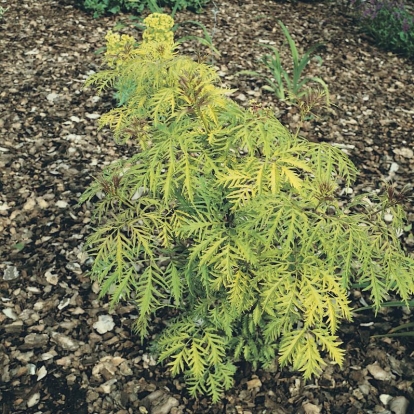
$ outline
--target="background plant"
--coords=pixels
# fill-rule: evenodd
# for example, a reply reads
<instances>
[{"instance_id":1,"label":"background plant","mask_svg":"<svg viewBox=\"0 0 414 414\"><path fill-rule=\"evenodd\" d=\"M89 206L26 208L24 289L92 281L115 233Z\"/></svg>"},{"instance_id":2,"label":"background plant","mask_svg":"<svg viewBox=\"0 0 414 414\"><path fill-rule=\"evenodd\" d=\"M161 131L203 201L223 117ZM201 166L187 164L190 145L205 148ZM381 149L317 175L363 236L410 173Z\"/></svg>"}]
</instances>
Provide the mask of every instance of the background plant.
<instances>
[{"instance_id":1,"label":"background plant","mask_svg":"<svg viewBox=\"0 0 414 414\"><path fill-rule=\"evenodd\" d=\"M200 44L204 46L215 55L220 56L220 52L216 48L213 43L214 33L216 29L216 16L215 19L215 25L212 30L211 35L205 26L201 23L197 21L191 20L185 21L179 24L180 28L188 24L201 28L203 32L203 36L191 35L183 36L178 39L176 43L183 43L189 40L194 40ZM213 9L213 13L215 13L216 10Z\"/></svg>"},{"instance_id":2,"label":"background plant","mask_svg":"<svg viewBox=\"0 0 414 414\"><path fill-rule=\"evenodd\" d=\"M95 17L99 17L105 14L115 14L122 12L140 13L147 9L153 12L159 12L159 9L165 6L171 8L174 14L177 10L190 9L199 12L210 0L84 0L83 7L88 11L93 13Z\"/></svg>"},{"instance_id":3,"label":"background plant","mask_svg":"<svg viewBox=\"0 0 414 414\"><path fill-rule=\"evenodd\" d=\"M1 5L0 7L0 18L1 20L6 12L7 12L8 8L3 8Z\"/></svg>"},{"instance_id":4,"label":"background plant","mask_svg":"<svg viewBox=\"0 0 414 414\"><path fill-rule=\"evenodd\" d=\"M206 47L210 53L215 55L220 56L220 52L214 45L213 40L217 25L217 18L218 10L215 5L212 11L214 15L214 26L209 34L209 32L205 25L200 22L193 20L189 20L174 24L171 30L174 34L181 28L183 28L188 25L194 26L201 29L203 33L203 36L193 35L187 35L179 37L176 41L176 43L181 44L190 40L194 40L198 43ZM134 25L140 30L146 30L145 24L139 23ZM174 17L174 13L172 13L170 17ZM119 26L123 28L123 25Z\"/></svg>"},{"instance_id":5,"label":"background plant","mask_svg":"<svg viewBox=\"0 0 414 414\"><path fill-rule=\"evenodd\" d=\"M270 45L260 45L271 50L274 54L268 54L263 56L260 61L271 73L271 78L255 71L245 70L238 73L243 74L256 76L264 78L267 84L262 88L272 92L281 100L287 100L290 102L295 103L305 96L310 93L311 89L306 87L311 83L316 83L320 85L325 93L326 100L329 105L329 92L326 84L320 77L303 77L303 71L310 61L312 53L322 45L318 44L313 46L300 58L296 45L286 27L280 20L278 22L288 42L290 49L292 58L293 66L291 73L284 67L279 51L274 47ZM322 64L322 59L318 56L315 58Z\"/></svg>"},{"instance_id":6,"label":"background plant","mask_svg":"<svg viewBox=\"0 0 414 414\"><path fill-rule=\"evenodd\" d=\"M179 28L183 28L184 26L189 25L195 26L202 29L203 36L191 35L182 36L175 41L178 43L183 43L189 40L194 40L201 44L205 46L214 54L219 56L220 52L215 48L213 41L214 36L217 29L217 16L219 12L218 6L214 0L212 0L213 7L212 7L211 11L213 14L214 20L214 24L210 34L205 26L200 22L193 20L189 20L177 23L171 29L174 34ZM178 2L176 2L174 7L170 15L173 19L177 10ZM136 25L136 27L141 30L145 30L146 26L141 24ZM152 10L155 12L162 13L162 10Z\"/></svg>"},{"instance_id":7,"label":"background plant","mask_svg":"<svg viewBox=\"0 0 414 414\"><path fill-rule=\"evenodd\" d=\"M128 12L141 13L144 9L148 7L148 0L139 0L135 1L125 0L83 0L83 8L87 11L93 13L93 16L96 18L106 14L116 14L120 12Z\"/></svg>"},{"instance_id":8,"label":"background plant","mask_svg":"<svg viewBox=\"0 0 414 414\"><path fill-rule=\"evenodd\" d=\"M122 105L101 117L100 126L110 126L117 142L134 141L138 150L129 158L110 165L81 198L81 202L93 201L96 228L87 240L88 251L94 258L90 276L101 285L101 296L109 293L112 307L121 300L135 301L139 312L135 328L142 339L151 332L151 317L162 308L171 308L165 315L166 327L153 343L160 361L166 361L173 375L184 375L190 393L195 396L206 391L217 402L223 391L231 387L237 362L244 359L256 367L260 364L266 367L278 356L280 364L302 372L305 378L321 372L325 364L324 355L340 365L344 359L337 332L341 320L352 318L346 291L354 281L365 283L377 310L388 293L394 291L406 302L414 289L414 261L404 255L397 238L404 218L398 194L389 191L378 198L357 197L344 210L336 199L338 185L352 185L357 170L343 152L327 144L314 144L290 133L271 112L256 106L245 110L225 96L229 91L215 86L220 78L212 67L178 54L170 34L172 19L165 15L155 15L148 20L149 34L137 49L133 38L109 33L106 58L109 67L87 80L101 91L116 84L121 89L132 82L135 86ZM384 221L384 214L393 214L392 226ZM151 28L156 29L157 39L152 39Z\"/></svg>"},{"instance_id":9,"label":"background plant","mask_svg":"<svg viewBox=\"0 0 414 414\"><path fill-rule=\"evenodd\" d=\"M414 17L407 9L403 2L392 0L371 0L362 2L357 0L352 3L356 11L357 17L364 31L374 38L374 41L381 47L388 50L405 55L410 58L414 58Z\"/></svg>"}]
</instances>

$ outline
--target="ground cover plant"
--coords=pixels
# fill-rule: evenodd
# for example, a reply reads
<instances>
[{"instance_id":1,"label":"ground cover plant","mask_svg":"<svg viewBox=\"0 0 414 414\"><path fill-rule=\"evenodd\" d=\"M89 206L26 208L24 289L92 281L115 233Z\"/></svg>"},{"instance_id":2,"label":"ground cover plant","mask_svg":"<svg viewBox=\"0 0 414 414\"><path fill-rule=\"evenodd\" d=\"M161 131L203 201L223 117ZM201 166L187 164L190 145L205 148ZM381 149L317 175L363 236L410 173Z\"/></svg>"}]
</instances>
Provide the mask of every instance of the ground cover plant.
<instances>
[{"instance_id":1,"label":"ground cover plant","mask_svg":"<svg viewBox=\"0 0 414 414\"><path fill-rule=\"evenodd\" d=\"M125 0L83 0L83 8L87 11L94 14L92 15L97 18L103 15L108 14L116 14L122 11L125 12L134 12L139 13L148 7L148 0L139 0L135 1Z\"/></svg>"},{"instance_id":2,"label":"ground cover plant","mask_svg":"<svg viewBox=\"0 0 414 414\"><path fill-rule=\"evenodd\" d=\"M93 13L94 17L99 17L105 14L116 14L120 12L127 12L140 13L146 9L147 9L153 12L158 11L157 9L164 7L170 7L173 11L174 14L176 10L191 9L198 12L207 4L209 0L84 0L83 6L86 10Z\"/></svg>"},{"instance_id":3,"label":"ground cover plant","mask_svg":"<svg viewBox=\"0 0 414 414\"><path fill-rule=\"evenodd\" d=\"M391 51L404 55L410 58L414 58L414 17L412 12L408 11L403 1L389 0L371 0L369 1L354 1L350 3L354 5L356 11L357 17L364 31L370 35L379 46Z\"/></svg>"},{"instance_id":4,"label":"ground cover plant","mask_svg":"<svg viewBox=\"0 0 414 414\"><path fill-rule=\"evenodd\" d=\"M343 208L337 198L338 186L349 187L356 178L356 168L343 152L329 145L311 143L288 131L271 112L255 104L246 110L226 97L228 90L216 86L219 77L213 68L177 54L173 40L173 20L167 15L153 14L144 21L147 27L141 44L136 48L134 38L111 33L107 35L106 69L89 78L88 85L95 84L100 91L112 86L122 98L122 105L101 117L101 126L109 125L118 143L133 141L137 151L129 158L112 164L84 194L80 201L95 201L96 229L88 239L87 245L94 260L91 275L101 285L101 295L110 294L112 306L122 300L133 300L140 312L134 327L142 339L149 335L152 316L164 308L169 308L171 317L165 329L154 341L154 352L170 366L173 375L184 374L190 393L194 396L207 392L216 402L231 385L237 362L243 359L255 366L270 366L277 355L280 363L302 372L305 378L322 373L326 356L339 365L343 362L343 351L336 332L341 321L352 319L347 291L355 281L365 285L377 311L390 292L398 293L407 302L414 290L414 260L404 255L398 238L403 224L402 195L390 187L382 196L360 196Z\"/></svg>"}]
</instances>

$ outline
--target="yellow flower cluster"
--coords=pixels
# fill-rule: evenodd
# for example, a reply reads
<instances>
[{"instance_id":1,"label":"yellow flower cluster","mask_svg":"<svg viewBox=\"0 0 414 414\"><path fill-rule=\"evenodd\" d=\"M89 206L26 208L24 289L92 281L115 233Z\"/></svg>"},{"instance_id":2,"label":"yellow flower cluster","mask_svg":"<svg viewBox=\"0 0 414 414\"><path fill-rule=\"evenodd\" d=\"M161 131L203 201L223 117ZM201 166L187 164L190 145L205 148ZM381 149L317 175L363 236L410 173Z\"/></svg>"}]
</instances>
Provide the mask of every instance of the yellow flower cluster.
<instances>
[{"instance_id":1,"label":"yellow flower cluster","mask_svg":"<svg viewBox=\"0 0 414 414\"><path fill-rule=\"evenodd\" d=\"M173 44L167 41L155 42L149 41L151 42L143 42L140 46L139 50L137 51L137 55L146 56L151 58L149 59L157 60L161 59L164 60L168 60L172 58L175 54Z\"/></svg>"},{"instance_id":2,"label":"yellow flower cluster","mask_svg":"<svg viewBox=\"0 0 414 414\"><path fill-rule=\"evenodd\" d=\"M135 40L132 36L126 35L121 35L117 33L113 33L111 30L105 35L107 49L105 56L107 61L111 66L129 57L134 50Z\"/></svg>"},{"instance_id":3,"label":"yellow flower cluster","mask_svg":"<svg viewBox=\"0 0 414 414\"><path fill-rule=\"evenodd\" d=\"M143 34L144 42L149 42L153 41L160 42L168 42L172 44L174 40L173 39L174 36L172 30L171 30L174 24L174 20L168 15L159 13L153 13L143 20L145 25L146 25L146 29Z\"/></svg>"}]
</instances>

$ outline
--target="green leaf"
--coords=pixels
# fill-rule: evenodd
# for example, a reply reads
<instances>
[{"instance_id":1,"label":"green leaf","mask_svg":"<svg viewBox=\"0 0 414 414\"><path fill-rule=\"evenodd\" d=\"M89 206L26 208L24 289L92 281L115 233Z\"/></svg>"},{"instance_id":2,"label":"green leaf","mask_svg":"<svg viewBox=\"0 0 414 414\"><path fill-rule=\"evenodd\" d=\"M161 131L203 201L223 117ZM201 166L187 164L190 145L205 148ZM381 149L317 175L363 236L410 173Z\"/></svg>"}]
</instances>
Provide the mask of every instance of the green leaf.
<instances>
[{"instance_id":1,"label":"green leaf","mask_svg":"<svg viewBox=\"0 0 414 414\"><path fill-rule=\"evenodd\" d=\"M280 356L279 361L282 367L283 366L291 362L295 362L300 354L304 351L305 343L306 328L301 328L303 329L294 331L284 334L280 343L279 352ZM301 363L295 363L295 364L303 367L304 363L300 360Z\"/></svg>"},{"instance_id":2,"label":"green leaf","mask_svg":"<svg viewBox=\"0 0 414 414\"><path fill-rule=\"evenodd\" d=\"M285 175L289 182L291 186L298 190L301 188L302 184L302 180L290 169L282 166L281 169L282 173Z\"/></svg>"},{"instance_id":3,"label":"green leaf","mask_svg":"<svg viewBox=\"0 0 414 414\"><path fill-rule=\"evenodd\" d=\"M180 274L176 266L171 262L170 263L166 272L166 273L170 273L171 279L171 291L176 305L180 304L182 297L182 291L183 283L181 279Z\"/></svg>"},{"instance_id":4,"label":"green leaf","mask_svg":"<svg viewBox=\"0 0 414 414\"><path fill-rule=\"evenodd\" d=\"M223 243L226 239L226 237L222 237L217 240L214 241L206 251L202 254L200 260L199 265L202 266L209 263L212 259L213 257L216 253L219 248Z\"/></svg>"},{"instance_id":5,"label":"green leaf","mask_svg":"<svg viewBox=\"0 0 414 414\"><path fill-rule=\"evenodd\" d=\"M24 249L25 245L26 244L22 242L18 242L20 243L15 243L17 244L13 245L13 248L19 251L22 251Z\"/></svg>"},{"instance_id":6,"label":"green leaf","mask_svg":"<svg viewBox=\"0 0 414 414\"><path fill-rule=\"evenodd\" d=\"M181 352L177 353L176 353L171 357L172 361L167 364L171 367L171 374L175 376L183 372L184 372L185 366L185 362L187 358L187 353L185 350L181 349ZM179 350L177 349L172 348L169 350L171 354L176 350ZM165 359L165 354L163 354L163 356L161 360ZM181 344L178 346L175 348L181 348Z\"/></svg>"},{"instance_id":7,"label":"green leaf","mask_svg":"<svg viewBox=\"0 0 414 414\"><path fill-rule=\"evenodd\" d=\"M308 379L312 377L312 375L320 375L322 371L322 367L326 365L324 361L321 356L316 343L312 335L308 334L306 340L304 344L304 348L301 352L301 354L296 356L293 365L293 369L298 369L304 372L304 379Z\"/></svg>"},{"instance_id":8,"label":"green leaf","mask_svg":"<svg viewBox=\"0 0 414 414\"><path fill-rule=\"evenodd\" d=\"M320 329L312 329L312 333L315 337L320 345L321 345L323 350L328 352L331 359L337 363L338 365L342 366L345 351L339 348L341 344L337 336L331 335L324 329L318 328Z\"/></svg>"},{"instance_id":9,"label":"green leaf","mask_svg":"<svg viewBox=\"0 0 414 414\"><path fill-rule=\"evenodd\" d=\"M199 342L199 341L194 338L192 342L191 347L189 351L187 363L190 365L192 374L195 378L199 379L203 376L205 369L205 365L204 361L206 357L206 352Z\"/></svg>"}]
</instances>

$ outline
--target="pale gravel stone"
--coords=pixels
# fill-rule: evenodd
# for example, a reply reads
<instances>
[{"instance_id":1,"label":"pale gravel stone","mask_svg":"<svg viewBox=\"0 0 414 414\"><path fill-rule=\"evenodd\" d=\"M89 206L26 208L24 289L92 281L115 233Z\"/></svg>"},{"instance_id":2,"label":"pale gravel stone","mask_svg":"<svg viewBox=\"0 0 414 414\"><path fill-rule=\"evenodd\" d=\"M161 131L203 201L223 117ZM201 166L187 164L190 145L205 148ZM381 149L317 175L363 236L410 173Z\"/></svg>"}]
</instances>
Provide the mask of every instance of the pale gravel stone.
<instances>
[{"instance_id":1,"label":"pale gravel stone","mask_svg":"<svg viewBox=\"0 0 414 414\"><path fill-rule=\"evenodd\" d=\"M48 270L45 274L46 281L51 284L55 286L56 286L59 280L58 276L55 274L53 274L49 271Z\"/></svg>"},{"instance_id":2,"label":"pale gravel stone","mask_svg":"<svg viewBox=\"0 0 414 414\"><path fill-rule=\"evenodd\" d=\"M36 375L37 373L37 381L39 381L44 378L47 374L47 370L45 366L43 366L37 371Z\"/></svg>"},{"instance_id":3,"label":"pale gravel stone","mask_svg":"<svg viewBox=\"0 0 414 414\"><path fill-rule=\"evenodd\" d=\"M381 394L379 397L379 398L381 402L384 406L387 406L389 403L393 398L393 397L387 394Z\"/></svg>"},{"instance_id":4,"label":"pale gravel stone","mask_svg":"<svg viewBox=\"0 0 414 414\"><path fill-rule=\"evenodd\" d=\"M28 363L26 369L27 367L27 373L28 371L29 375L35 375L36 373L36 365L32 363Z\"/></svg>"},{"instance_id":5,"label":"pale gravel stone","mask_svg":"<svg viewBox=\"0 0 414 414\"><path fill-rule=\"evenodd\" d=\"M53 332L52 331L51 336L53 341L57 344L63 349L70 351L76 351L79 347L79 343L73 339L65 335L59 333Z\"/></svg>"},{"instance_id":6,"label":"pale gravel stone","mask_svg":"<svg viewBox=\"0 0 414 414\"><path fill-rule=\"evenodd\" d=\"M96 113L92 113L92 114L87 113L84 115L88 118L93 120L96 119L100 118L101 115Z\"/></svg>"},{"instance_id":7,"label":"pale gravel stone","mask_svg":"<svg viewBox=\"0 0 414 414\"><path fill-rule=\"evenodd\" d=\"M6 204L8 203L1 203L0 206L0 212L2 211L6 211L11 208L11 207Z\"/></svg>"},{"instance_id":8,"label":"pale gravel stone","mask_svg":"<svg viewBox=\"0 0 414 414\"><path fill-rule=\"evenodd\" d=\"M46 352L41 355L41 359L44 361L49 360L55 357L53 356L56 356L56 352L52 353L53 352Z\"/></svg>"},{"instance_id":9,"label":"pale gravel stone","mask_svg":"<svg viewBox=\"0 0 414 414\"><path fill-rule=\"evenodd\" d=\"M66 356L61 358L55 361L58 366L66 367L70 367L68 366L72 365L72 358L70 356Z\"/></svg>"},{"instance_id":10,"label":"pale gravel stone","mask_svg":"<svg viewBox=\"0 0 414 414\"><path fill-rule=\"evenodd\" d=\"M112 330L114 328L115 324L111 315L101 315L98 317L98 321L93 324L93 328L96 329L99 334L103 334L107 332Z\"/></svg>"},{"instance_id":11,"label":"pale gravel stone","mask_svg":"<svg viewBox=\"0 0 414 414\"><path fill-rule=\"evenodd\" d=\"M113 388L113 386L118 380L114 378L107 381L99 387L98 386L97 391L99 391L105 394L110 394Z\"/></svg>"},{"instance_id":12,"label":"pale gravel stone","mask_svg":"<svg viewBox=\"0 0 414 414\"><path fill-rule=\"evenodd\" d=\"M247 388L248 390L256 388L260 388L262 385L262 383L260 379L258 378L254 378L254 379L247 381Z\"/></svg>"},{"instance_id":13,"label":"pale gravel stone","mask_svg":"<svg viewBox=\"0 0 414 414\"><path fill-rule=\"evenodd\" d=\"M68 204L67 202L63 200L60 200L56 202L55 205L60 208L63 208L61 209L67 208Z\"/></svg>"},{"instance_id":14,"label":"pale gravel stone","mask_svg":"<svg viewBox=\"0 0 414 414\"><path fill-rule=\"evenodd\" d=\"M410 403L409 402L404 396L399 396L394 398L390 401L389 406L391 410L394 414L406 414Z\"/></svg>"},{"instance_id":15,"label":"pale gravel stone","mask_svg":"<svg viewBox=\"0 0 414 414\"><path fill-rule=\"evenodd\" d=\"M317 414L321 413L321 408L318 406L314 404L310 403L306 403L301 407L303 407L305 414Z\"/></svg>"},{"instance_id":16,"label":"pale gravel stone","mask_svg":"<svg viewBox=\"0 0 414 414\"><path fill-rule=\"evenodd\" d=\"M52 103L58 98L59 98L59 94L55 93L49 93L46 97L47 100Z\"/></svg>"},{"instance_id":17,"label":"pale gravel stone","mask_svg":"<svg viewBox=\"0 0 414 414\"><path fill-rule=\"evenodd\" d=\"M36 348L45 346L48 342L50 337L46 334L40 334L32 333L27 335L24 339L24 343L28 346Z\"/></svg>"},{"instance_id":18,"label":"pale gravel stone","mask_svg":"<svg viewBox=\"0 0 414 414\"><path fill-rule=\"evenodd\" d=\"M359 388L361 392L365 395L369 395L370 391L370 387L371 388L369 384L362 384L357 388Z\"/></svg>"},{"instance_id":19,"label":"pale gravel stone","mask_svg":"<svg viewBox=\"0 0 414 414\"><path fill-rule=\"evenodd\" d=\"M6 308L2 310L2 313L7 317L13 320L16 320L18 317L14 310L11 308Z\"/></svg>"},{"instance_id":20,"label":"pale gravel stone","mask_svg":"<svg viewBox=\"0 0 414 414\"><path fill-rule=\"evenodd\" d=\"M358 400L362 400L364 399L364 395L363 394L359 388L352 390L352 395Z\"/></svg>"},{"instance_id":21,"label":"pale gravel stone","mask_svg":"<svg viewBox=\"0 0 414 414\"><path fill-rule=\"evenodd\" d=\"M27 401L27 407L31 408L32 407L38 404L40 400L40 393L37 392L30 396L28 400Z\"/></svg>"},{"instance_id":22,"label":"pale gravel stone","mask_svg":"<svg viewBox=\"0 0 414 414\"><path fill-rule=\"evenodd\" d=\"M390 175L398 171L399 169L399 164L395 162L392 162L390 166L389 173Z\"/></svg>"},{"instance_id":23,"label":"pale gravel stone","mask_svg":"<svg viewBox=\"0 0 414 414\"><path fill-rule=\"evenodd\" d=\"M36 197L36 201L38 205L41 209L45 209L50 205L41 197Z\"/></svg>"},{"instance_id":24,"label":"pale gravel stone","mask_svg":"<svg viewBox=\"0 0 414 414\"><path fill-rule=\"evenodd\" d=\"M68 385L68 386L72 386L77 382L77 378L75 374L71 373L73 374L69 374L66 378L66 381Z\"/></svg>"},{"instance_id":25,"label":"pale gravel stone","mask_svg":"<svg viewBox=\"0 0 414 414\"><path fill-rule=\"evenodd\" d=\"M23 325L23 321L19 320L16 320L16 321L4 326L5 332L8 333L17 333L22 331Z\"/></svg>"},{"instance_id":26,"label":"pale gravel stone","mask_svg":"<svg viewBox=\"0 0 414 414\"><path fill-rule=\"evenodd\" d=\"M157 362L155 358L151 355L147 354L143 354L142 357L142 359L144 363L144 365L150 366L154 366L157 365Z\"/></svg>"},{"instance_id":27,"label":"pale gravel stone","mask_svg":"<svg viewBox=\"0 0 414 414\"><path fill-rule=\"evenodd\" d=\"M27 211L31 211L36 205L36 200L32 198L31 198L27 200L23 207L23 210Z\"/></svg>"},{"instance_id":28,"label":"pale gravel stone","mask_svg":"<svg viewBox=\"0 0 414 414\"><path fill-rule=\"evenodd\" d=\"M129 367L128 362L124 362L119 366L119 370L120 372L123 376L132 376L133 374L133 372L131 368Z\"/></svg>"},{"instance_id":29,"label":"pale gravel stone","mask_svg":"<svg viewBox=\"0 0 414 414\"><path fill-rule=\"evenodd\" d=\"M99 395L96 391L90 390L88 390L86 398L87 403L88 402L92 402L96 401L99 397Z\"/></svg>"},{"instance_id":30,"label":"pale gravel stone","mask_svg":"<svg viewBox=\"0 0 414 414\"><path fill-rule=\"evenodd\" d=\"M397 155L399 155L406 158L412 158L414 157L414 153L412 149L404 147L403 148L399 148L393 149L393 152Z\"/></svg>"},{"instance_id":31,"label":"pale gravel stone","mask_svg":"<svg viewBox=\"0 0 414 414\"><path fill-rule=\"evenodd\" d=\"M376 379L380 381L388 381L392 379L392 375L391 373L386 371L377 364L371 364L367 366L367 368L370 374Z\"/></svg>"},{"instance_id":32,"label":"pale gravel stone","mask_svg":"<svg viewBox=\"0 0 414 414\"><path fill-rule=\"evenodd\" d=\"M58 309L61 310L68 306L70 302L70 298L65 298L60 301L58 305Z\"/></svg>"},{"instance_id":33,"label":"pale gravel stone","mask_svg":"<svg viewBox=\"0 0 414 414\"><path fill-rule=\"evenodd\" d=\"M9 281L17 279L19 276L19 271L18 271L16 266L7 266L5 270L4 271L3 280Z\"/></svg>"},{"instance_id":34,"label":"pale gravel stone","mask_svg":"<svg viewBox=\"0 0 414 414\"><path fill-rule=\"evenodd\" d=\"M71 262L66 265L66 268L71 271L78 275L82 274L82 270L80 265L78 264L80 263Z\"/></svg>"},{"instance_id":35,"label":"pale gravel stone","mask_svg":"<svg viewBox=\"0 0 414 414\"><path fill-rule=\"evenodd\" d=\"M151 410L151 414L168 414L170 413L172 408L177 406L179 405L179 401L175 398L173 397L169 397L165 402L161 404L156 406Z\"/></svg>"}]
</instances>

